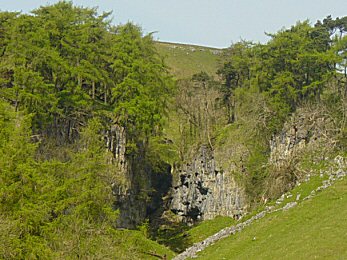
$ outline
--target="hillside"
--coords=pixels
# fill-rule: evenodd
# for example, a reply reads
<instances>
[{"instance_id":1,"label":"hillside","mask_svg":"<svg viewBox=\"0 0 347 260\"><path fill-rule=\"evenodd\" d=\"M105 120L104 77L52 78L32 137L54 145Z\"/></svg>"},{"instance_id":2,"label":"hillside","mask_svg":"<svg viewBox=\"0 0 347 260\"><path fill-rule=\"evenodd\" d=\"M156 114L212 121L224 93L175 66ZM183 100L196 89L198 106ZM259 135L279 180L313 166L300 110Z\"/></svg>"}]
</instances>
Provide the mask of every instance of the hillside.
<instances>
[{"instance_id":1,"label":"hillside","mask_svg":"<svg viewBox=\"0 0 347 260\"><path fill-rule=\"evenodd\" d=\"M270 214L246 228L243 231L224 239L209 247L200 253L198 259L346 259L347 255L346 233L347 225L347 196L346 192L347 188L347 180L344 179L313 197L300 203L295 208Z\"/></svg>"},{"instance_id":2,"label":"hillside","mask_svg":"<svg viewBox=\"0 0 347 260\"><path fill-rule=\"evenodd\" d=\"M219 57L222 52L221 49L212 48L201 46L182 44L163 42L156 42L156 47L158 51L165 59L165 61L169 67L171 72L175 77L179 79L186 78L190 78L194 74L204 71L211 75L215 75L217 69L218 61Z\"/></svg>"},{"instance_id":3,"label":"hillside","mask_svg":"<svg viewBox=\"0 0 347 260\"><path fill-rule=\"evenodd\" d=\"M190 250L192 244L210 245L210 237L215 242L223 236L244 229L242 234L230 237L233 243L220 241L220 250L207 249L203 254L212 259L227 258L281 257L288 246L288 257L311 257L314 250L327 247L328 254L344 252L346 197L343 193L346 185L341 182L334 188L321 192L320 185L328 186L334 165L345 161L347 145L347 18L326 18L312 26L308 21L300 22L273 35L265 45L242 40L223 50L198 46L157 42L137 25L130 23L113 27L110 17L111 12L99 14L97 9L76 6L70 1L60 1L55 4L40 7L27 14L0 11L0 165L0 259L166 259ZM312 190L325 195L310 196ZM285 212L287 204L296 208ZM346 175L346 166L340 173ZM315 223L308 225L307 218ZM327 233L328 241L321 235Z\"/></svg>"}]
</instances>

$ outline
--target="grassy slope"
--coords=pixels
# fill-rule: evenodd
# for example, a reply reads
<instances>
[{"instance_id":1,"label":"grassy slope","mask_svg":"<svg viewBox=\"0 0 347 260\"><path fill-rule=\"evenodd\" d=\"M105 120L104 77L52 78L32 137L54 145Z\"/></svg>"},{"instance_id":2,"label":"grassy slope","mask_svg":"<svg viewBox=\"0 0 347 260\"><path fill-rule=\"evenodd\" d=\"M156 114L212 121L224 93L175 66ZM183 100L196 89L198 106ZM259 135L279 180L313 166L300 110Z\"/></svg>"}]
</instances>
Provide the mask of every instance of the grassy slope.
<instances>
[{"instance_id":1,"label":"grassy slope","mask_svg":"<svg viewBox=\"0 0 347 260\"><path fill-rule=\"evenodd\" d=\"M199 72L204 71L211 75L215 75L217 69L219 54L222 50L212 48L199 46L180 44L172 43L156 42L156 46L158 51L165 59L166 63L170 67L171 73L179 79L190 78L194 74Z\"/></svg>"},{"instance_id":2,"label":"grassy slope","mask_svg":"<svg viewBox=\"0 0 347 260\"><path fill-rule=\"evenodd\" d=\"M234 225L236 221L229 217L222 216L218 216L211 220L204 221L195 225L191 227L183 225L166 233L162 233L157 239L162 243L168 246L172 250L176 252L181 252L195 243L199 242L203 240L216 233L222 229L228 226Z\"/></svg>"},{"instance_id":3,"label":"grassy slope","mask_svg":"<svg viewBox=\"0 0 347 260\"><path fill-rule=\"evenodd\" d=\"M209 247L200 254L200 259L347 259L347 245L346 241L347 237L347 179L338 182L333 186L323 191L311 200L304 201L294 208L288 211L274 213L248 227L240 233L229 237L218 242L214 245Z\"/></svg>"},{"instance_id":4,"label":"grassy slope","mask_svg":"<svg viewBox=\"0 0 347 260\"><path fill-rule=\"evenodd\" d=\"M122 238L118 241L116 259L127 259L131 260L136 259L157 259L159 258L149 255L150 253L155 254L162 256L166 255L170 259L176 254L164 246L157 243L157 242L147 239L142 232L133 230L125 230L123 231L116 231L122 233L118 235Z\"/></svg>"},{"instance_id":5,"label":"grassy slope","mask_svg":"<svg viewBox=\"0 0 347 260\"><path fill-rule=\"evenodd\" d=\"M219 216L218 216L212 220L207 220L202 222L188 231L187 233L188 233L191 239L191 242L194 243L202 241L208 237L216 233L225 227L234 225L236 222L235 220L229 217Z\"/></svg>"}]
</instances>

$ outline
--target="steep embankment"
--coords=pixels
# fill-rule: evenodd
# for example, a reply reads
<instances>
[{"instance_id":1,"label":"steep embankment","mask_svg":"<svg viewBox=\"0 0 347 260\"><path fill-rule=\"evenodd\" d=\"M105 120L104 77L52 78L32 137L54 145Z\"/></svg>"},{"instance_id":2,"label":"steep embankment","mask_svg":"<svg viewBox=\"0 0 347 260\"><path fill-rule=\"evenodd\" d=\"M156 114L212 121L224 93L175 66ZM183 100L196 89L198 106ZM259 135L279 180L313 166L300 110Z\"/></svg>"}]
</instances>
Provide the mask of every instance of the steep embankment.
<instances>
[{"instance_id":1,"label":"steep embankment","mask_svg":"<svg viewBox=\"0 0 347 260\"><path fill-rule=\"evenodd\" d=\"M347 188L347 178L342 179L346 174L346 162L340 157L336 157L334 165L330 165L326 170L306 181L281 197L273 204L251 217L235 226L226 228L186 251L174 259L184 259L202 250L199 254L199 259L325 259L346 259L347 246L344 242L346 238L345 229L346 231L347 196L345 192Z\"/></svg>"},{"instance_id":2,"label":"steep embankment","mask_svg":"<svg viewBox=\"0 0 347 260\"><path fill-rule=\"evenodd\" d=\"M223 227L215 225L213 218L219 215L230 216L236 219L244 215L247 210L253 210L246 202L254 202L253 206L278 198L282 193L287 192L321 166L322 159L329 161L328 156L333 159L337 151L339 125L331 106L329 94L337 91L332 87L322 95L318 103L310 102L303 106L298 106L295 113L288 113L287 117L276 121L277 110L273 107L272 94L267 96L258 90L251 88L247 89L248 83L232 92L232 96L235 100L231 104L235 122L226 122L226 108L219 109L224 96L219 82L214 82L205 75L201 74L189 81L179 81L179 94L176 99L176 105L171 110L169 123L164 132L172 147L177 148L182 164L173 168L173 188L167 197L169 208L182 222L195 223L209 219L216 232ZM192 248L197 252L228 234L233 234L243 228L247 231L249 223L257 222L260 218L271 219L282 215L274 210L295 206L321 184L325 177L320 177L318 171L318 179L303 185L303 190L297 193L287 193L289 201L257 212L250 219L244 218L236 226L222 230L214 235L203 228L204 223L176 235L167 226L161 225L162 231L167 235L158 239L175 251L178 252L195 242L204 240ZM182 68L187 65L183 72L192 74L201 70L198 64L186 65L194 60L189 52L189 46L164 45L168 54L167 60L172 72L179 78L189 77L189 74L182 76L177 68ZM264 229L275 229L279 224L279 231L289 228L307 215L304 211L301 216L294 216L289 226L276 223ZM248 256L246 245L242 243L238 249L245 257L257 258L257 253ZM229 259L229 253L222 255L211 253L206 256L215 259ZM200 230L200 239L196 239L195 230ZM312 233L317 233L320 229L318 224ZM257 236L253 236L250 242L257 241ZM280 252L282 245L274 245ZM273 253L269 252L264 258L271 257ZM204 59L209 66L213 67L211 62ZM275 126L278 130L268 130ZM224 251L228 251L227 243ZM181 53L184 58L178 58ZM245 60L242 52L241 59ZM249 80L249 84L256 84ZM187 59L182 65L183 59ZM186 256L192 256L189 252ZM323 212L317 211L324 216Z\"/></svg>"},{"instance_id":3,"label":"steep embankment","mask_svg":"<svg viewBox=\"0 0 347 260\"><path fill-rule=\"evenodd\" d=\"M156 42L156 47L158 51L165 59L166 64L168 65L172 74L178 79L190 78L194 74L204 71L211 75L215 75L217 68L219 56L221 55L222 51L221 49L212 48L200 46L182 44L163 42Z\"/></svg>"}]
</instances>

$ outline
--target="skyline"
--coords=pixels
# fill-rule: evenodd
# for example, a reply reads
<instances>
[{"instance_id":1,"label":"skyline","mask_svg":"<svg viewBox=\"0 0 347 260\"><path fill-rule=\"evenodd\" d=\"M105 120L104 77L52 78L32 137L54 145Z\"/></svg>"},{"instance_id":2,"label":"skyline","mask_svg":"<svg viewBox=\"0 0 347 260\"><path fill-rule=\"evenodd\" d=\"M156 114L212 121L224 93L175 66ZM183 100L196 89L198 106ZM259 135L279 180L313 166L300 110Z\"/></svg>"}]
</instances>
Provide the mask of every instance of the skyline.
<instances>
[{"instance_id":1,"label":"skyline","mask_svg":"<svg viewBox=\"0 0 347 260\"><path fill-rule=\"evenodd\" d=\"M89 7L98 7L98 12L112 11L113 23L117 25L130 21L141 26L145 33L156 32L153 39L167 42L171 42L200 45L220 48L229 47L232 43L242 40L246 40L265 43L268 38L264 33L275 33L283 28L287 28L299 21L309 20L313 25L318 19L322 20L328 15L339 17L347 15L347 2L340 0L327 1L321 0L294 0L288 1L282 0L265 0L261 1L249 0L242 1L238 0L231 1L221 0L210 1L204 0L192 0L188 1L178 0L174 2L158 0L133 0L129 1L123 0L100 0L96 1L84 0L74 0L74 4ZM57 0L44 1L38 0L22 3L14 2L0 3L0 11L19 11L28 12L42 5L52 4L58 2Z\"/></svg>"}]
</instances>

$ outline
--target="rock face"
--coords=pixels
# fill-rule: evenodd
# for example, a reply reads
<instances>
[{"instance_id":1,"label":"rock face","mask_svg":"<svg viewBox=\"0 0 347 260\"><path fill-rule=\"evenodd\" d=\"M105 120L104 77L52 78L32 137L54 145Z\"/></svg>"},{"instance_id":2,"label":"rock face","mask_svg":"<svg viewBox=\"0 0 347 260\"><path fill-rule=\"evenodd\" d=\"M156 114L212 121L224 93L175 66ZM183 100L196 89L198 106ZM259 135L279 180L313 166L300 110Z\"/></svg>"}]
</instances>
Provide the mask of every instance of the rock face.
<instances>
[{"instance_id":1,"label":"rock face","mask_svg":"<svg viewBox=\"0 0 347 260\"><path fill-rule=\"evenodd\" d=\"M332 129L337 129L332 126L333 122L323 116L324 112L315 110L314 108L310 110L302 108L298 110L284 126L280 134L273 137L270 141L270 147L271 151L270 156L269 163L278 167L279 168L281 167L300 153L306 147L310 146L314 149L323 147L334 146L334 141L331 137L336 133L332 133Z\"/></svg>"},{"instance_id":2,"label":"rock face","mask_svg":"<svg viewBox=\"0 0 347 260\"><path fill-rule=\"evenodd\" d=\"M170 172L171 168L169 165L163 165L163 168L161 172L156 171L145 161L143 157L139 156L140 157L129 159L129 163L128 170L124 173L128 181L126 186L121 192L117 192L117 186L114 187L114 194L116 198L115 208L120 210L120 215L116 226L126 228L135 228L142 223L147 218L151 219L157 212L163 210L164 208L163 198L169 190L171 186L172 177Z\"/></svg>"},{"instance_id":3,"label":"rock face","mask_svg":"<svg viewBox=\"0 0 347 260\"><path fill-rule=\"evenodd\" d=\"M197 220L204 220L211 219L219 215L228 216L236 218L240 218L246 211L246 203L244 191L241 187L239 187L231 175L225 173L218 167L211 150L206 146L202 146L199 152L191 162L182 166L179 170L173 183L173 187L170 193L169 204L169 209L180 217L184 222L191 223Z\"/></svg>"},{"instance_id":4,"label":"rock face","mask_svg":"<svg viewBox=\"0 0 347 260\"><path fill-rule=\"evenodd\" d=\"M126 170L127 166L126 165L126 161L125 157L126 151L126 133L124 128L116 124L115 124L110 127L110 130L106 132L105 137L106 145L108 150L111 151L114 157L116 164L122 168L122 170Z\"/></svg>"},{"instance_id":5,"label":"rock face","mask_svg":"<svg viewBox=\"0 0 347 260\"><path fill-rule=\"evenodd\" d=\"M164 164L158 169L154 170L141 153L134 157L126 156L125 143L126 145L126 136L123 129L118 126L114 126L108 133L106 139L109 150L114 154L115 164L118 170L119 180L114 184L113 189L115 197L115 208L120 210L117 226L127 228L134 228L140 224L147 218L160 215L160 211L164 210L163 197L169 193L167 204L168 209L177 214L182 221L188 223L192 223L198 220L204 220L211 219L219 215L228 216L236 218L240 218L246 211L247 206L243 188L239 187L231 174L226 173L218 167L212 151L206 146L202 146L197 154L191 163L185 165L172 175L170 166ZM171 180L173 175L177 177L175 180Z\"/></svg>"},{"instance_id":6,"label":"rock face","mask_svg":"<svg viewBox=\"0 0 347 260\"><path fill-rule=\"evenodd\" d=\"M126 155L126 134L125 129L117 125L113 125L105 136L107 147L113 154L113 163L116 168L115 182L113 185L113 194L115 198L114 208L120 210L120 214L117 220L117 226L124 228L135 228L142 223L146 218L150 218L158 210L163 209L163 202L162 197L168 192L172 182L171 167L164 163L155 169L151 165L145 158L145 152L140 150L137 154L132 156Z\"/></svg>"},{"instance_id":7,"label":"rock face","mask_svg":"<svg viewBox=\"0 0 347 260\"><path fill-rule=\"evenodd\" d=\"M115 197L115 201L114 208L120 210L120 215L117 221L117 226L125 228L135 228L146 216L146 209L143 202L138 199L138 191L131 164L126 157L126 133L124 128L114 123L106 133L105 137L108 150L112 152L113 155L112 162L115 166L116 170L116 176L115 181L113 184L113 194Z\"/></svg>"},{"instance_id":8,"label":"rock face","mask_svg":"<svg viewBox=\"0 0 347 260\"><path fill-rule=\"evenodd\" d=\"M291 189L298 183L310 177L312 170L312 165L317 165L324 161L328 161L328 155L331 154L336 144L335 138L337 135L334 131L339 128L334 126L334 122L330 119L329 114L323 106L311 106L309 107L303 107L298 109L285 124L281 132L270 140L270 154L268 164L270 175L267 184L267 193L264 197L265 201L269 198L274 198Z\"/></svg>"}]
</instances>

